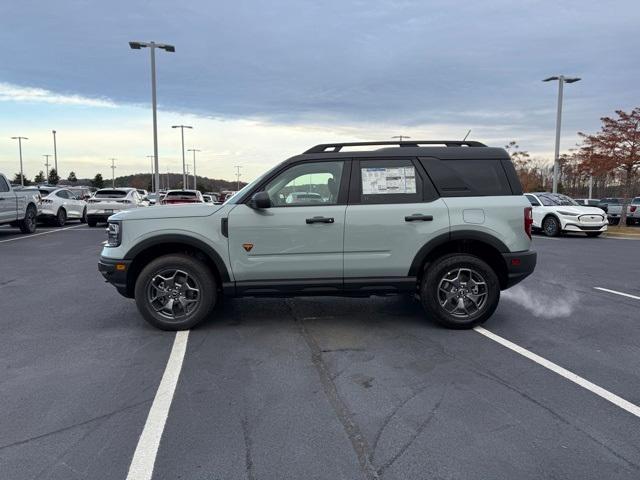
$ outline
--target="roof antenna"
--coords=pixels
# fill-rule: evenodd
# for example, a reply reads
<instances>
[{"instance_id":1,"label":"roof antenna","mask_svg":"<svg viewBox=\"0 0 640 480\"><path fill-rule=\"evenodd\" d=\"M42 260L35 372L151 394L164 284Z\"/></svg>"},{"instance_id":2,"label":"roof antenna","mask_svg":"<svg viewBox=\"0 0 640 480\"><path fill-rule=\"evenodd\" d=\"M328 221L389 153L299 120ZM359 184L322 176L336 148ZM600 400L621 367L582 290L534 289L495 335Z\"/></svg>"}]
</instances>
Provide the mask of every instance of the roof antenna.
<instances>
[{"instance_id":1,"label":"roof antenna","mask_svg":"<svg viewBox=\"0 0 640 480\"><path fill-rule=\"evenodd\" d=\"M463 142L466 141L467 138L471 132L471 129L469 129L467 133L462 140Z\"/></svg>"}]
</instances>

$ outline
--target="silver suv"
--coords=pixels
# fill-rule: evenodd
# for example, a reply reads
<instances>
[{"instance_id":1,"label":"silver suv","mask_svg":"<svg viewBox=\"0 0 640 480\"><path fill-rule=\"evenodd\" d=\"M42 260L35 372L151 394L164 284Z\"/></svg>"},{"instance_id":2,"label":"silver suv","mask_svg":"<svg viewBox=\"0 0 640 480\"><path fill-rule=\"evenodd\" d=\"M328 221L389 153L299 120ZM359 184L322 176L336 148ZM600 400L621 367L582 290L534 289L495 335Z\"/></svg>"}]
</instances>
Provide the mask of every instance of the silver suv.
<instances>
[{"instance_id":1,"label":"silver suv","mask_svg":"<svg viewBox=\"0 0 640 480\"><path fill-rule=\"evenodd\" d=\"M169 330L190 329L208 317L220 295L240 297L261 296L327 295L358 296L385 295L406 292L419 297L428 317L449 328L470 328L487 320L497 307L501 292L533 273L537 254L530 250L532 214L507 151L470 141L421 141L323 144L284 161L255 180L222 205L198 204L132 210L109 217L108 240L99 259L99 270L125 297L134 298L143 317L157 328Z\"/></svg>"}]
</instances>

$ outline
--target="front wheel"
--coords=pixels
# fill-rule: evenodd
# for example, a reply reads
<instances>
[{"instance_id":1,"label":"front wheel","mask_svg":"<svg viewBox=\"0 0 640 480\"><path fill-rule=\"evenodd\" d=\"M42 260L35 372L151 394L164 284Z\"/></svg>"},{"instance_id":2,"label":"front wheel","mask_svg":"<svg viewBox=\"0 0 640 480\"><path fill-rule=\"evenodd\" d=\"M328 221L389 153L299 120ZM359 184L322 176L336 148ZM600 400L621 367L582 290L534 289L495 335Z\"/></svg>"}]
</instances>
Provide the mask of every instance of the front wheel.
<instances>
[{"instance_id":1,"label":"front wheel","mask_svg":"<svg viewBox=\"0 0 640 480\"><path fill-rule=\"evenodd\" d=\"M556 218L552 216L548 216L543 220L542 228L546 236L553 237L557 237L560 233L560 226L559 222Z\"/></svg>"},{"instance_id":2,"label":"front wheel","mask_svg":"<svg viewBox=\"0 0 640 480\"><path fill-rule=\"evenodd\" d=\"M94 219L89 218L88 220L87 218L87 223L89 227L96 227L97 223L98 222Z\"/></svg>"},{"instance_id":3,"label":"front wheel","mask_svg":"<svg viewBox=\"0 0 640 480\"><path fill-rule=\"evenodd\" d=\"M441 258L428 267L424 274L420 290L421 302L426 313L440 324L448 328L457 329L469 329L486 321L493 313L497 307L500 296L500 287L497 275L489 265L479 258L472 255L462 254L451 254Z\"/></svg>"},{"instance_id":4,"label":"front wheel","mask_svg":"<svg viewBox=\"0 0 640 480\"><path fill-rule=\"evenodd\" d=\"M215 278L208 266L195 258L184 254L170 254L158 258L149 263L138 276L135 287L135 300L139 311L150 324L162 330L186 330L194 327L203 321L210 313L216 303L217 291Z\"/></svg>"}]
</instances>

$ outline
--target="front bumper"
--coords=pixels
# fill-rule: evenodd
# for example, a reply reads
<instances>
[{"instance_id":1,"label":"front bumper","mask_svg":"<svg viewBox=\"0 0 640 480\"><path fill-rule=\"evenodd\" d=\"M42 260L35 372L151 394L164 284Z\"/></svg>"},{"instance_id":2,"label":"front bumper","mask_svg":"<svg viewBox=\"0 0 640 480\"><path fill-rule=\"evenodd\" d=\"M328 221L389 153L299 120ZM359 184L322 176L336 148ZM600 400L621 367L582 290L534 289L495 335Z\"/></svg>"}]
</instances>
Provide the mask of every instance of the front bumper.
<instances>
[{"instance_id":1,"label":"front bumper","mask_svg":"<svg viewBox=\"0 0 640 480\"><path fill-rule=\"evenodd\" d=\"M119 260L108 258L101 256L98 263L98 269L107 282L111 283L121 295L131 298L132 296L128 288L128 282L127 280L129 269L131 265L131 260Z\"/></svg>"},{"instance_id":2,"label":"front bumper","mask_svg":"<svg viewBox=\"0 0 640 480\"><path fill-rule=\"evenodd\" d=\"M586 224L566 223L562 230L570 232L572 231L577 232L602 232L607 231L608 223L590 225Z\"/></svg>"},{"instance_id":3,"label":"front bumper","mask_svg":"<svg viewBox=\"0 0 640 480\"><path fill-rule=\"evenodd\" d=\"M533 251L522 251L524 252L506 253L502 253L507 269L507 277L506 282L502 285L502 289L506 289L511 287L522 281L534 271L537 260L537 252Z\"/></svg>"}]
</instances>

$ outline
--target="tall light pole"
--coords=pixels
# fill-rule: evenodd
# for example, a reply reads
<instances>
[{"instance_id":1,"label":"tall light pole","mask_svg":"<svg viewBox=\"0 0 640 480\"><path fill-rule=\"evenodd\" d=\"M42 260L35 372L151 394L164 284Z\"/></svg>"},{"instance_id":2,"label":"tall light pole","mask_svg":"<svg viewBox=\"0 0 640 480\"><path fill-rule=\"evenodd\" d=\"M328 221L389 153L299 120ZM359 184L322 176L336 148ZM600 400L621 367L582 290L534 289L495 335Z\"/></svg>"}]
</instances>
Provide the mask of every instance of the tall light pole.
<instances>
[{"instance_id":1,"label":"tall light pole","mask_svg":"<svg viewBox=\"0 0 640 480\"><path fill-rule=\"evenodd\" d=\"M412 137L404 135L403 135L396 135L398 136L393 136L390 138L394 139L398 138L401 143L405 138L408 139Z\"/></svg>"},{"instance_id":2,"label":"tall light pole","mask_svg":"<svg viewBox=\"0 0 640 480\"><path fill-rule=\"evenodd\" d=\"M187 174L186 173L185 158L184 137L184 129L186 128L190 129L194 128L192 126L182 125L175 125L171 127L174 128L180 128L181 130L182 148L182 152L183 174L183 188L186 188L186 178Z\"/></svg>"},{"instance_id":3,"label":"tall light pole","mask_svg":"<svg viewBox=\"0 0 640 480\"><path fill-rule=\"evenodd\" d=\"M52 130L53 137L54 157L54 167L57 173L59 174L58 166L57 161L57 153L56 134L56 130Z\"/></svg>"},{"instance_id":4,"label":"tall light pole","mask_svg":"<svg viewBox=\"0 0 640 480\"><path fill-rule=\"evenodd\" d=\"M21 179L21 185L24 186L23 162L22 153L22 148L21 146L22 140L28 140L28 137L17 136L15 137L11 137L11 139L15 139L18 140L19 148L20 173Z\"/></svg>"},{"instance_id":5,"label":"tall light pole","mask_svg":"<svg viewBox=\"0 0 640 480\"><path fill-rule=\"evenodd\" d=\"M240 178L241 174L240 173L240 169L243 167L238 165L234 167L236 168L237 185L237 191L241 190L240 189Z\"/></svg>"},{"instance_id":6,"label":"tall light pole","mask_svg":"<svg viewBox=\"0 0 640 480\"><path fill-rule=\"evenodd\" d=\"M46 157L45 158L45 163L44 163L46 170L46 183L48 183L49 173L49 168L50 164L49 161L49 157L53 155L47 154L46 154L42 156ZM56 171L57 173L57 170Z\"/></svg>"},{"instance_id":7,"label":"tall light pole","mask_svg":"<svg viewBox=\"0 0 640 480\"><path fill-rule=\"evenodd\" d=\"M553 180L552 192L557 193L559 170L559 157L560 143L561 121L562 113L563 91L563 87L564 83L573 83L579 81L581 78L573 77L566 77L561 75L559 76L555 76L544 79L543 82L546 82L558 80L558 99L557 110L556 125L555 148L554 157Z\"/></svg>"},{"instance_id":8,"label":"tall light pole","mask_svg":"<svg viewBox=\"0 0 640 480\"><path fill-rule=\"evenodd\" d=\"M154 163L153 159L156 158L152 155L148 155L145 157L151 159L151 191L154 192L155 192L154 185L154 173L153 175L154 169Z\"/></svg>"},{"instance_id":9,"label":"tall light pole","mask_svg":"<svg viewBox=\"0 0 640 480\"><path fill-rule=\"evenodd\" d=\"M193 180L194 190L197 190L197 186L196 167L196 152L200 152L202 150L196 149L188 149L188 151L193 152Z\"/></svg>"},{"instance_id":10,"label":"tall light pole","mask_svg":"<svg viewBox=\"0 0 640 480\"><path fill-rule=\"evenodd\" d=\"M112 188L115 188L115 169L117 168L115 165L116 158L112 158L110 159L111 163L112 177Z\"/></svg>"},{"instance_id":11,"label":"tall light pole","mask_svg":"<svg viewBox=\"0 0 640 480\"><path fill-rule=\"evenodd\" d=\"M153 120L153 132L154 154L154 174L156 190L158 194L159 176L158 153L157 124L157 112L156 89L155 49L158 48L162 49L168 52L175 52L175 47L171 45L157 43L153 42L129 42L130 49L150 48L151 66L152 100Z\"/></svg>"}]
</instances>

